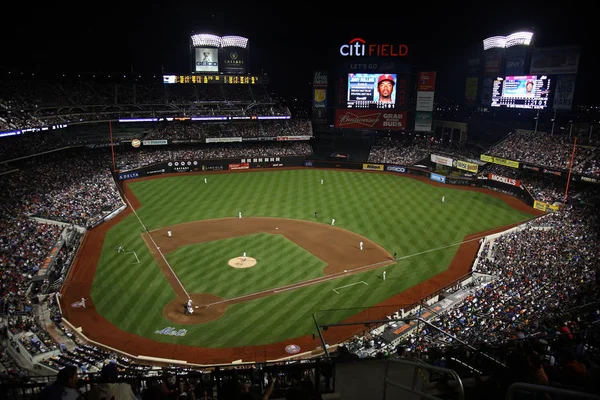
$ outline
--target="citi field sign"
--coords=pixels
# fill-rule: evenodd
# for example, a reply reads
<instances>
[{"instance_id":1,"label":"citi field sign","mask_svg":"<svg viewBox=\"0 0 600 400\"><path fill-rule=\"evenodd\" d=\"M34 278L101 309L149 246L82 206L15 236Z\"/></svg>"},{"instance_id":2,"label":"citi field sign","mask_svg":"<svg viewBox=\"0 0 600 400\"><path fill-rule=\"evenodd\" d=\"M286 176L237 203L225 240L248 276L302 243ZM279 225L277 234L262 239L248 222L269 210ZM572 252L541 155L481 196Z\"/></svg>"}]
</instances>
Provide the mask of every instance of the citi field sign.
<instances>
[{"instance_id":1,"label":"citi field sign","mask_svg":"<svg viewBox=\"0 0 600 400\"><path fill-rule=\"evenodd\" d=\"M383 44L367 43L363 38L354 38L347 44L340 45L340 54L345 57L405 57L408 53L408 46L404 44Z\"/></svg>"}]
</instances>

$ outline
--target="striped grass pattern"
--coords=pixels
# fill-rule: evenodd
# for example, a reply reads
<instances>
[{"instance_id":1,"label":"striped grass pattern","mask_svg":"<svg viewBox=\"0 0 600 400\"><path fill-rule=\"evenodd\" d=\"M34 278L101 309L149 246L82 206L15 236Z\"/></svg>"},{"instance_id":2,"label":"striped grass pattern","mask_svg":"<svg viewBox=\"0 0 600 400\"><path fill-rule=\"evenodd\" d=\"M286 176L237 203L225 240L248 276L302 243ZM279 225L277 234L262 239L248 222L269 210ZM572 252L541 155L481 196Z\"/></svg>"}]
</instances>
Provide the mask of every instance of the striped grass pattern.
<instances>
[{"instance_id":1,"label":"striped grass pattern","mask_svg":"<svg viewBox=\"0 0 600 400\"><path fill-rule=\"evenodd\" d=\"M150 230L190 221L237 216L240 210L245 217L262 216L290 218L314 221L314 211L318 212L318 222L329 223L335 217L337 226L360 234L378 243L391 253L397 252L399 257L410 256L387 268L387 280L381 281L381 271L373 270L230 306L224 316L209 323L193 326L178 326L162 317L162 309L175 295L141 239L142 228L134 215L130 215L107 233L92 289L92 297L99 312L121 329L159 341L208 347L228 347L267 344L315 332L311 317L314 311L338 309L327 313L329 322L338 321L390 297L446 269L455 254L457 246L426 252L462 240L465 235L525 220L532 216L512 209L501 200L481 193L454 189L450 186L437 187L415 180L394 175L359 172L307 169L303 170L178 176L129 184L142 205L137 213ZM210 293L229 298L320 276L324 265L321 261L279 235L258 234L183 247L166 257L188 291ZM247 270L222 267L222 263L247 251L250 257L255 250L260 264ZM154 331L168 326L188 329L187 336L154 335ZM134 255L116 252L120 245L137 252L140 263L134 264ZM364 280L368 285L356 285L335 295L332 289ZM290 266L284 270L276 266L283 264Z\"/></svg>"}]
</instances>

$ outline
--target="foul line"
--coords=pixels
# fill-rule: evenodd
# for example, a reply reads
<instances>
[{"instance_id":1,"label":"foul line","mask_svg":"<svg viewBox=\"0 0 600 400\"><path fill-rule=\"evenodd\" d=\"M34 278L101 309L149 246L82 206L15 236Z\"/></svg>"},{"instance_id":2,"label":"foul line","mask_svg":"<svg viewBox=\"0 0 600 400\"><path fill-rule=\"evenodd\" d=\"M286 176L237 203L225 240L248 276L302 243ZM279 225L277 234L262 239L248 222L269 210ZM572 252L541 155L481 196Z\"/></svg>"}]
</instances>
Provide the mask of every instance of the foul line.
<instances>
[{"instance_id":1,"label":"foul line","mask_svg":"<svg viewBox=\"0 0 600 400\"><path fill-rule=\"evenodd\" d=\"M160 255L171 272L179 284L181 288L189 300L190 297L189 294L175 273L163 254L160 250L149 231L147 231L145 226L141 220L137 213L129 201L126 195L123 192L123 196L136 217L142 226L142 227L154 245L157 251Z\"/></svg>"},{"instance_id":2,"label":"foul line","mask_svg":"<svg viewBox=\"0 0 600 400\"><path fill-rule=\"evenodd\" d=\"M303 287L325 282L335 279L342 275L351 275L359 271L366 269L373 268L379 265L388 264L404 260L425 254L468 243L480 240L488 235L482 235L473 238L453 243L400 257L395 260L388 260L348 270L344 272L340 272L323 277L315 278L295 284L286 285L281 287L262 291L236 297L222 300L208 304L207 307L214 305L226 303L259 296L268 293L278 293Z\"/></svg>"},{"instance_id":3,"label":"foul line","mask_svg":"<svg viewBox=\"0 0 600 400\"><path fill-rule=\"evenodd\" d=\"M336 290L339 289L340 289L348 287L359 284L361 284L361 283L368 286L368 283L367 283L363 281L358 281L360 282L357 282L350 284L335 288L332 290L337 294L339 294L340 293Z\"/></svg>"}]
</instances>

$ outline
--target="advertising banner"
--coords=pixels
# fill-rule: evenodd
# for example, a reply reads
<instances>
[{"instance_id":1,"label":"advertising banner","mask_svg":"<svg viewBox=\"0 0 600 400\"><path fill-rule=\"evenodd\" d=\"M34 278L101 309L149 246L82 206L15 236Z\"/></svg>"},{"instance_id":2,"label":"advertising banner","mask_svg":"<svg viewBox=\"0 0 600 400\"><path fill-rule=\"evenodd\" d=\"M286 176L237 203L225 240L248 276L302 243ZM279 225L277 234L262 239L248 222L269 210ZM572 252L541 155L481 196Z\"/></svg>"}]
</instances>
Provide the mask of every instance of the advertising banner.
<instances>
[{"instance_id":1,"label":"advertising banner","mask_svg":"<svg viewBox=\"0 0 600 400\"><path fill-rule=\"evenodd\" d=\"M310 140L311 138L311 136L307 135L296 135L294 136L277 136L276 140L279 141L303 141Z\"/></svg>"},{"instance_id":2,"label":"advertising banner","mask_svg":"<svg viewBox=\"0 0 600 400\"><path fill-rule=\"evenodd\" d=\"M385 170L391 172L406 173L406 168L402 166L394 165L387 165L385 168Z\"/></svg>"},{"instance_id":3,"label":"advertising banner","mask_svg":"<svg viewBox=\"0 0 600 400\"><path fill-rule=\"evenodd\" d=\"M132 171L130 172L119 173L117 176L118 181L119 180L122 180L135 179L140 177L140 173L137 171Z\"/></svg>"},{"instance_id":4,"label":"advertising banner","mask_svg":"<svg viewBox=\"0 0 600 400\"><path fill-rule=\"evenodd\" d=\"M246 51L244 48L232 47L226 47L220 49L220 54L219 61L221 72L228 74L247 74L247 68Z\"/></svg>"},{"instance_id":5,"label":"advertising banner","mask_svg":"<svg viewBox=\"0 0 600 400\"><path fill-rule=\"evenodd\" d=\"M547 203L535 200L534 203L533 208L534 208L541 211L547 211L548 204Z\"/></svg>"},{"instance_id":6,"label":"advertising banner","mask_svg":"<svg viewBox=\"0 0 600 400\"><path fill-rule=\"evenodd\" d=\"M550 174L558 176L562 176L564 174L561 171L549 169L544 168L542 171L542 172L546 174Z\"/></svg>"},{"instance_id":7,"label":"advertising banner","mask_svg":"<svg viewBox=\"0 0 600 400\"><path fill-rule=\"evenodd\" d=\"M210 164L206 165L202 165L201 168L202 171L220 171L224 170L224 166L221 164Z\"/></svg>"},{"instance_id":8,"label":"advertising banner","mask_svg":"<svg viewBox=\"0 0 600 400\"><path fill-rule=\"evenodd\" d=\"M515 46L507 49L505 55L505 66L503 75L512 76L520 76L525 74L525 62L527 55L527 47L521 46Z\"/></svg>"},{"instance_id":9,"label":"advertising banner","mask_svg":"<svg viewBox=\"0 0 600 400\"><path fill-rule=\"evenodd\" d=\"M431 157L431 162L451 167L453 166L453 159L446 157L435 155L436 154L431 154L430 159Z\"/></svg>"},{"instance_id":10,"label":"advertising banner","mask_svg":"<svg viewBox=\"0 0 600 400\"><path fill-rule=\"evenodd\" d=\"M206 138L206 143L227 143L238 142L242 142L242 137L222 137L220 138Z\"/></svg>"},{"instance_id":11,"label":"advertising banner","mask_svg":"<svg viewBox=\"0 0 600 400\"><path fill-rule=\"evenodd\" d=\"M336 109L335 128L369 129L392 130L402 130L406 129L407 118L406 117L407 113L403 111L365 110L351 109Z\"/></svg>"},{"instance_id":12,"label":"advertising banner","mask_svg":"<svg viewBox=\"0 0 600 400\"><path fill-rule=\"evenodd\" d=\"M483 72L484 76L496 78L497 76L501 75L502 59L502 52L495 50L486 50L484 57Z\"/></svg>"},{"instance_id":13,"label":"advertising banner","mask_svg":"<svg viewBox=\"0 0 600 400\"><path fill-rule=\"evenodd\" d=\"M382 164L363 164L363 170L370 170L383 171L384 167L384 165Z\"/></svg>"},{"instance_id":14,"label":"advertising banner","mask_svg":"<svg viewBox=\"0 0 600 400\"><path fill-rule=\"evenodd\" d=\"M558 75L553 105L553 109L555 110L564 111L562 110L570 111L572 108L576 79L576 75Z\"/></svg>"},{"instance_id":15,"label":"advertising banner","mask_svg":"<svg viewBox=\"0 0 600 400\"><path fill-rule=\"evenodd\" d=\"M417 111L415 114L415 130L420 131L431 132L432 130L433 117L433 113L431 112Z\"/></svg>"},{"instance_id":16,"label":"advertising banner","mask_svg":"<svg viewBox=\"0 0 600 400\"><path fill-rule=\"evenodd\" d=\"M228 170L243 170L251 168L249 163L237 163L235 164L229 164L228 166Z\"/></svg>"},{"instance_id":17,"label":"advertising banner","mask_svg":"<svg viewBox=\"0 0 600 400\"><path fill-rule=\"evenodd\" d=\"M576 74L578 69L580 50L580 46L561 46L557 47L537 47L533 50L529 74L533 75L543 75L572 74Z\"/></svg>"},{"instance_id":18,"label":"advertising banner","mask_svg":"<svg viewBox=\"0 0 600 400\"><path fill-rule=\"evenodd\" d=\"M478 77L469 77L466 79L465 94L465 105L475 105L477 100L478 86Z\"/></svg>"},{"instance_id":19,"label":"advertising banner","mask_svg":"<svg viewBox=\"0 0 600 400\"><path fill-rule=\"evenodd\" d=\"M168 144L168 140L142 140L142 144L145 146L152 145L166 145Z\"/></svg>"},{"instance_id":20,"label":"advertising banner","mask_svg":"<svg viewBox=\"0 0 600 400\"><path fill-rule=\"evenodd\" d=\"M476 57L472 57L467 60L466 70L468 78L469 77L477 77L480 75L481 67L481 62L480 58Z\"/></svg>"},{"instance_id":21,"label":"advertising banner","mask_svg":"<svg viewBox=\"0 0 600 400\"><path fill-rule=\"evenodd\" d=\"M219 72L218 53L218 48L195 48L195 72Z\"/></svg>"},{"instance_id":22,"label":"advertising banner","mask_svg":"<svg viewBox=\"0 0 600 400\"><path fill-rule=\"evenodd\" d=\"M436 72L418 72L417 91L434 91L435 89Z\"/></svg>"},{"instance_id":23,"label":"advertising banner","mask_svg":"<svg viewBox=\"0 0 600 400\"><path fill-rule=\"evenodd\" d=\"M321 87L313 87L313 108L327 108L327 88Z\"/></svg>"},{"instance_id":24,"label":"advertising banner","mask_svg":"<svg viewBox=\"0 0 600 400\"><path fill-rule=\"evenodd\" d=\"M517 179L509 178L493 174L489 173L491 174L488 174L488 179L500 182L514 186L519 187L521 186L520 181Z\"/></svg>"},{"instance_id":25,"label":"advertising banner","mask_svg":"<svg viewBox=\"0 0 600 400\"><path fill-rule=\"evenodd\" d=\"M469 162L460 160L454 160L453 167L457 168L458 169L467 171L473 173L477 173L478 171L478 165L474 163Z\"/></svg>"},{"instance_id":26,"label":"advertising banner","mask_svg":"<svg viewBox=\"0 0 600 400\"><path fill-rule=\"evenodd\" d=\"M432 91L430 92L418 91L417 94L416 107L416 111L425 111L432 112L434 104L434 93L436 93Z\"/></svg>"},{"instance_id":27,"label":"advertising banner","mask_svg":"<svg viewBox=\"0 0 600 400\"><path fill-rule=\"evenodd\" d=\"M519 162L515 161L487 155L482 154L480 157L482 161L489 162L496 164L510 167L515 168L519 168Z\"/></svg>"},{"instance_id":28,"label":"advertising banner","mask_svg":"<svg viewBox=\"0 0 600 400\"><path fill-rule=\"evenodd\" d=\"M591 176L577 175L573 175L574 180L584 182L594 183L596 184L600 183L600 178L590 177Z\"/></svg>"},{"instance_id":29,"label":"advertising banner","mask_svg":"<svg viewBox=\"0 0 600 400\"><path fill-rule=\"evenodd\" d=\"M327 87L328 85L328 73L325 71L315 71L313 75L313 87Z\"/></svg>"},{"instance_id":30,"label":"advertising banner","mask_svg":"<svg viewBox=\"0 0 600 400\"><path fill-rule=\"evenodd\" d=\"M441 183L446 183L446 178L445 176L433 173L430 174L430 179Z\"/></svg>"}]
</instances>

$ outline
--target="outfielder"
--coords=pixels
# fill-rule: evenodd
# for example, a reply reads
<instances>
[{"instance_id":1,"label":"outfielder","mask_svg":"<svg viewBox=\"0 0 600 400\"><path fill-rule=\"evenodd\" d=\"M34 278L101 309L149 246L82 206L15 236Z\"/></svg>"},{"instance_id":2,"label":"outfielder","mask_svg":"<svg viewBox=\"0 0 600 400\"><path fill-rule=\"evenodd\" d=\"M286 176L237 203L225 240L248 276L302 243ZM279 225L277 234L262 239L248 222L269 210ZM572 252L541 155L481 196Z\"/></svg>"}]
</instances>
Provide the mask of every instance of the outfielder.
<instances>
[{"instance_id":1,"label":"outfielder","mask_svg":"<svg viewBox=\"0 0 600 400\"><path fill-rule=\"evenodd\" d=\"M359 244L361 252L363 249L363 244L362 240Z\"/></svg>"},{"instance_id":2,"label":"outfielder","mask_svg":"<svg viewBox=\"0 0 600 400\"><path fill-rule=\"evenodd\" d=\"M442 196L442 203L445 203L445 196Z\"/></svg>"},{"instance_id":3,"label":"outfielder","mask_svg":"<svg viewBox=\"0 0 600 400\"><path fill-rule=\"evenodd\" d=\"M238 216L241 220L242 216L242 214L241 210L238 214Z\"/></svg>"},{"instance_id":4,"label":"outfielder","mask_svg":"<svg viewBox=\"0 0 600 400\"><path fill-rule=\"evenodd\" d=\"M323 185L323 181L324 182L322 178L320 182L321 184L322 185Z\"/></svg>"},{"instance_id":5,"label":"outfielder","mask_svg":"<svg viewBox=\"0 0 600 400\"><path fill-rule=\"evenodd\" d=\"M386 272L384 269L382 276L382 280L385 281L386 279Z\"/></svg>"},{"instance_id":6,"label":"outfielder","mask_svg":"<svg viewBox=\"0 0 600 400\"><path fill-rule=\"evenodd\" d=\"M168 231L167 232L168 237L172 237L172 231L170 230Z\"/></svg>"},{"instance_id":7,"label":"outfielder","mask_svg":"<svg viewBox=\"0 0 600 400\"><path fill-rule=\"evenodd\" d=\"M335 218L333 218L331 222L331 225L334 226L335 224Z\"/></svg>"},{"instance_id":8,"label":"outfielder","mask_svg":"<svg viewBox=\"0 0 600 400\"><path fill-rule=\"evenodd\" d=\"M204 178L204 182L206 185L207 181L207 178Z\"/></svg>"}]
</instances>

